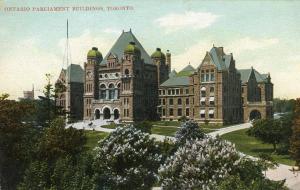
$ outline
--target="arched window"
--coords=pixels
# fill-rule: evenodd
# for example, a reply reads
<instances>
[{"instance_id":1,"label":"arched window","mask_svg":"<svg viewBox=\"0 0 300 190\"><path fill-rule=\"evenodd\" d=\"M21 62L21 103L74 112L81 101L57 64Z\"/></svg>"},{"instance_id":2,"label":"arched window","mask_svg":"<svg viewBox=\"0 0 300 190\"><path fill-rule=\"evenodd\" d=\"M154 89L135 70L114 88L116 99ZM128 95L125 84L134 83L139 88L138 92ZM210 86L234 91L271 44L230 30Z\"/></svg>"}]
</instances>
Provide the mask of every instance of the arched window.
<instances>
[{"instance_id":1,"label":"arched window","mask_svg":"<svg viewBox=\"0 0 300 190\"><path fill-rule=\"evenodd\" d=\"M125 69L125 75L129 75L129 70L127 69Z\"/></svg>"},{"instance_id":2,"label":"arched window","mask_svg":"<svg viewBox=\"0 0 300 190\"><path fill-rule=\"evenodd\" d=\"M106 99L106 86L103 84L101 84L100 87L100 99Z\"/></svg>"},{"instance_id":3,"label":"arched window","mask_svg":"<svg viewBox=\"0 0 300 190\"><path fill-rule=\"evenodd\" d=\"M120 82L117 86L118 90L117 91L117 99L121 98L120 97L120 91L121 85Z\"/></svg>"},{"instance_id":4,"label":"arched window","mask_svg":"<svg viewBox=\"0 0 300 190\"><path fill-rule=\"evenodd\" d=\"M109 86L109 99L114 99L115 94L114 90L114 86L115 85L111 84Z\"/></svg>"}]
</instances>

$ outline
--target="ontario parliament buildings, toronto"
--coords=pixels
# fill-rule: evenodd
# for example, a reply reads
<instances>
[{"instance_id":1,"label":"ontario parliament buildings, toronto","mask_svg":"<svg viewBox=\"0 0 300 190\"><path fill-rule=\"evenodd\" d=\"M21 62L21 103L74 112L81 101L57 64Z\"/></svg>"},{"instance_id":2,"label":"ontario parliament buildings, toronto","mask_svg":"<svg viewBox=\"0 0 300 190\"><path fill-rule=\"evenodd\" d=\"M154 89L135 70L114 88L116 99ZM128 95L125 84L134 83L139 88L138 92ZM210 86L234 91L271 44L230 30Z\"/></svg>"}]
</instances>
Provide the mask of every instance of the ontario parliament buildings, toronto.
<instances>
[{"instance_id":1,"label":"ontario parliament buildings, toronto","mask_svg":"<svg viewBox=\"0 0 300 190\"><path fill-rule=\"evenodd\" d=\"M223 47L213 47L207 52L202 61L199 58L199 66L195 68L185 62L185 68L178 72L171 68L171 54L168 49L165 54L159 47L150 56L131 31L122 33L104 58L100 51L95 47L88 51L87 58L83 69L78 65L71 64L66 70L62 70L57 81L67 85L66 91L58 94L56 102L68 111L78 120L92 120L97 119L118 122L133 122L145 120L177 120L183 117L199 122L227 124L246 122L253 119L262 118L271 118L273 114L272 106L273 96L273 85L269 74L262 74L253 68L240 70L236 68L236 63L232 53L226 54Z\"/></svg>"}]
</instances>

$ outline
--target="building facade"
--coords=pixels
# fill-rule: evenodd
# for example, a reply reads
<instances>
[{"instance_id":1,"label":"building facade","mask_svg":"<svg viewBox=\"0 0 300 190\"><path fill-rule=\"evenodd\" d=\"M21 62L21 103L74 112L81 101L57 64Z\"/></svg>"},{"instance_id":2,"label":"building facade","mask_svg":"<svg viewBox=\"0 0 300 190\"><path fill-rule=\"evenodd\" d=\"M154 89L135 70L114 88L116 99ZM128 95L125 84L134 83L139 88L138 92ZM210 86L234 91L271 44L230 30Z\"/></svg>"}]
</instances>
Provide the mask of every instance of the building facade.
<instances>
[{"instance_id":1,"label":"building facade","mask_svg":"<svg viewBox=\"0 0 300 190\"><path fill-rule=\"evenodd\" d=\"M223 47L213 47L205 56L202 62L197 69L189 65L178 73L172 71L169 79L160 85L159 92L159 99L158 112L162 120L178 120L183 116L201 123L213 123L228 124L244 122L258 118L268 118L272 117L273 83L272 85L270 75L261 75L254 69L252 74L246 70L239 70L236 68L235 61L232 54L225 54Z\"/></svg>"},{"instance_id":2,"label":"building facade","mask_svg":"<svg viewBox=\"0 0 300 190\"><path fill-rule=\"evenodd\" d=\"M194 69L189 63L181 72L171 71L171 55L168 49L165 55L159 47L149 56L141 44L130 30L122 33L104 58L100 51L95 47L88 51L83 73L81 77L83 84L82 88L77 90L71 86L69 96L73 96L73 91L81 91L77 95L81 94L83 102L81 109L78 113L85 120L101 120L113 122L132 122L146 120L178 120L183 117L202 123L213 123L228 124L246 122L258 118L271 118L273 114L272 106L273 96L273 85L269 74L261 74L253 68L238 70L232 53L225 54L223 47L214 47L207 52L199 66ZM60 105L65 105L66 94L61 94L58 100ZM60 80L65 80L65 72L61 72ZM68 105L74 105L72 101Z\"/></svg>"},{"instance_id":3,"label":"building facade","mask_svg":"<svg viewBox=\"0 0 300 190\"><path fill-rule=\"evenodd\" d=\"M69 121L73 121L82 120L83 118L83 96L84 80L83 82L84 71L81 67L80 65L72 64L70 65L69 65L67 69L62 69L58 78L55 84L55 88L59 91L56 92L56 102L55 100L56 106L57 106L63 109L67 114Z\"/></svg>"},{"instance_id":4,"label":"building facade","mask_svg":"<svg viewBox=\"0 0 300 190\"><path fill-rule=\"evenodd\" d=\"M150 57L143 47L130 30L129 32L123 32L104 58L97 48L92 48L87 55L87 61L84 65L85 74L84 97L84 119L87 120L97 119L118 122L133 122L137 121L158 119L157 109L158 97L158 85L167 79L170 68L170 53L165 56L158 47L151 57Z\"/></svg>"}]
</instances>

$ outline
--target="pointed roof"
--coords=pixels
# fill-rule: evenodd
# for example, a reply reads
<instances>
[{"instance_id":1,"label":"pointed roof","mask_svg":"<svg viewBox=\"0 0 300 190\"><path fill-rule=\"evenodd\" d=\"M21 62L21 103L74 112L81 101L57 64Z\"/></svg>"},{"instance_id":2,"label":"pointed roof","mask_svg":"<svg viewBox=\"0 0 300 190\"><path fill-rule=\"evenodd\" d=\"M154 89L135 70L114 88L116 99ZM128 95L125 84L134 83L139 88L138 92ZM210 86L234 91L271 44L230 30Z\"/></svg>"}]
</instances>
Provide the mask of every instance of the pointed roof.
<instances>
[{"instance_id":1,"label":"pointed roof","mask_svg":"<svg viewBox=\"0 0 300 190\"><path fill-rule=\"evenodd\" d=\"M169 74L169 78L176 77L177 73L175 69L173 69Z\"/></svg>"},{"instance_id":2,"label":"pointed roof","mask_svg":"<svg viewBox=\"0 0 300 190\"><path fill-rule=\"evenodd\" d=\"M195 72L196 70L194 67L189 64L190 65L188 65L180 71L177 75L178 76L189 76Z\"/></svg>"},{"instance_id":3,"label":"pointed roof","mask_svg":"<svg viewBox=\"0 0 300 190\"><path fill-rule=\"evenodd\" d=\"M112 53L112 54L117 56L120 61L123 56L125 47L131 42L134 42L137 47L141 52L141 59L144 59L144 62L150 64L154 63L152 61L152 60L149 55L146 51L142 46L141 44L130 30L130 31L127 32L123 32L106 55L100 64L106 64L107 59L110 54Z\"/></svg>"},{"instance_id":4,"label":"pointed roof","mask_svg":"<svg viewBox=\"0 0 300 190\"><path fill-rule=\"evenodd\" d=\"M241 75L242 84L243 83L244 83L248 82L251 75L252 70L253 70L256 80L259 83L266 82L266 78L267 79L269 75L267 74L261 74L256 70L252 68L250 69L242 69L238 70Z\"/></svg>"},{"instance_id":5,"label":"pointed roof","mask_svg":"<svg viewBox=\"0 0 300 190\"><path fill-rule=\"evenodd\" d=\"M65 75L68 79L68 81L73 82L84 83L84 71L80 65L74 64L70 64L67 69L66 71L66 69L62 69L62 73L63 71ZM66 76L68 72L68 75L70 71L70 75Z\"/></svg>"},{"instance_id":6,"label":"pointed roof","mask_svg":"<svg viewBox=\"0 0 300 190\"><path fill-rule=\"evenodd\" d=\"M231 60L232 60L232 54L226 55L223 50L223 47L214 47L210 50L209 54L212 59L213 64L215 64L219 71L220 70L225 70L229 68Z\"/></svg>"}]
</instances>

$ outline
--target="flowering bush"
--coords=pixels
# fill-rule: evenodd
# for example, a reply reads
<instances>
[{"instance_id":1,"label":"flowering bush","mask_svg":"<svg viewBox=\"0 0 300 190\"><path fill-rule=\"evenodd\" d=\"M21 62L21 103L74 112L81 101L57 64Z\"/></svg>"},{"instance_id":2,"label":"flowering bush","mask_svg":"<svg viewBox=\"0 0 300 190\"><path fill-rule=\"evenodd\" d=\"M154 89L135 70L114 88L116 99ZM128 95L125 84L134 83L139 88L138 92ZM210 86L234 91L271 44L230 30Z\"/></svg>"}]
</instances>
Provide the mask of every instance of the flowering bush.
<instances>
[{"instance_id":1,"label":"flowering bush","mask_svg":"<svg viewBox=\"0 0 300 190\"><path fill-rule=\"evenodd\" d=\"M150 138L149 134L143 132L131 126L121 128L118 128L105 139L99 143L99 146L95 148L95 168L97 172L96 178L98 187L97 189L107 188L110 189L150 189L157 179L157 171L161 161L160 148L155 144L154 139Z\"/></svg>"},{"instance_id":2,"label":"flowering bush","mask_svg":"<svg viewBox=\"0 0 300 190\"><path fill-rule=\"evenodd\" d=\"M216 186L219 181L228 176L233 169L235 165L239 164L240 158L235 148L232 144L222 140L217 137L215 139L207 137L201 140L195 139L191 140L187 140L185 144L179 147L173 156L169 157L163 165L159 168L160 179L163 189L211 189Z\"/></svg>"},{"instance_id":3,"label":"flowering bush","mask_svg":"<svg viewBox=\"0 0 300 190\"><path fill-rule=\"evenodd\" d=\"M182 123L179 129L176 133L175 136L176 140L176 144L181 145L185 144L186 140L199 139L201 139L205 137L205 135L202 129L200 129L197 123L191 121L187 121L187 122Z\"/></svg>"}]
</instances>

